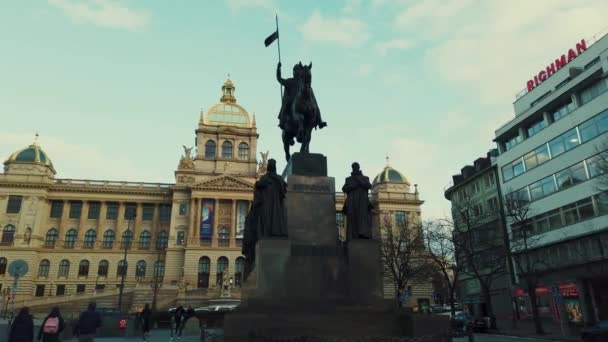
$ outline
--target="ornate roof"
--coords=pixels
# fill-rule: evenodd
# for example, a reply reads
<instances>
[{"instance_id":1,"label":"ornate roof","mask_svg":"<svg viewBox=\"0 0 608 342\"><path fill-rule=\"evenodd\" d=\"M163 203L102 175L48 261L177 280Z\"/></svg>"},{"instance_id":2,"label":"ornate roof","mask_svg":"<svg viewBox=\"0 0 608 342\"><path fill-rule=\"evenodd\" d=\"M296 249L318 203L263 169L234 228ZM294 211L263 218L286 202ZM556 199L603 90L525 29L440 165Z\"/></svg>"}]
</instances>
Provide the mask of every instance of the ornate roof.
<instances>
[{"instance_id":1,"label":"ornate roof","mask_svg":"<svg viewBox=\"0 0 608 342\"><path fill-rule=\"evenodd\" d=\"M19 163L36 164L50 167L53 170L53 166L52 162L45 152L44 152L36 142L32 144L25 148L19 150L15 152L6 160L4 164L15 163Z\"/></svg>"},{"instance_id":2,"label":"ornate roof","mask_svg":"<svg viewBox=\"0 0 608 342\"><path fill-rule=\"evenodd\" d=\"M249 115L245 109L236 103L236 98L234 95L235 87L233 82L229 79L227 79L222 86L222 96L219 103L212 106L203 117L204 117L203 122L207 125L218 125L242 127L251 127L251 123Z\"/></svg>"},{"instance_id":3,"label":"ornate roof","mask_svg":"<svg viewBox=\"0 0 608 342\"><path fill-rule=\"evenodd\" d=\"M397 170L391 167L388 163L383 170L374 178L373 183L373 187L377 184L386 183L410 184L406 177L401 173Z\"/></svg>"}]
</instances>

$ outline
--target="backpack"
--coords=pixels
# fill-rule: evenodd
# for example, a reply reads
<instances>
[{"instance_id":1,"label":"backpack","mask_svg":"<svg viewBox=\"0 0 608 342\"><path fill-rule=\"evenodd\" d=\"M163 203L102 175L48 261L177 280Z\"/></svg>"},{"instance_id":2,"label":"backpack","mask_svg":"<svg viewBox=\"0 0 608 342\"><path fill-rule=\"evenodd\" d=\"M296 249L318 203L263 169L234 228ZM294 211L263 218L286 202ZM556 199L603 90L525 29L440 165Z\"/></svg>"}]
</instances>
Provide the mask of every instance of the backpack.
<instances>
[{"instance_id":1,"label":"backpack","mask_svg":"<svg viewBox=\"0 0 608 342\"><path fill-rule=\"evenodd\" d=\"M57 317L49 317L46 321L43 328L43 332L47 334L57 334L59 329L59 318Z\"/></svg>"}]
</instances>

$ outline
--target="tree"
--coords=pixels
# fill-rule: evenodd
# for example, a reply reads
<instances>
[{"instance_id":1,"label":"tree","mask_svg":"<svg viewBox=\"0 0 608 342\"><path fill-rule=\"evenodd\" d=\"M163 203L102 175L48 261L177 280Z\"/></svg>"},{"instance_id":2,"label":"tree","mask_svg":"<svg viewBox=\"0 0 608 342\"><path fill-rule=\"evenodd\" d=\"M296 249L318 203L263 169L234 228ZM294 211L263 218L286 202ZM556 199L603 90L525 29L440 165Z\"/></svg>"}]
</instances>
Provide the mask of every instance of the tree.
<instances>
[{"instance_id":1,"label":"tree","mask_svg":"<svg viewBox=\"0 0 608 342\"><path fill-rule=\"evenodd\" d=\"M429 266L424 249L424 244L421 226L417 224L409 224L408 220L400 224L393 224L392 220L390 215L386 214L381 217L380 234L381 232L381 255L383 263L385 278L393 284L396 294L399 289L404 289L412 280L423 279L427 279L429 275Z\"/></svg>"},{"instance_id":2,"label":"tree","mask_svg":"<svg viewBox=\"0 0 608 342\"><path fill-rule=\"evenodd\" d=\"M496 319L491 298L492 284L498 279L504 276L507 270L508 249L504 237L504 228L494 213L484 214L478 204L468 196L458 202L452 202L453 222L446 221L445 224L453 226L453 240L458 270L461 279L465 275L476 279L479 283L481 292L486 304L491 328L496 330Z\"/></svg>"},{"instance_id":3,"label":"tree","mask_svg":"<svg viewBox=\"0 0 608 342\"><path fill-rule=\"evenodd\" d=\"M521 193L514 192L506 198L505 207L505 214L511 225L511 241L510 246L517 275L524 280L530 301L536 334L544 334L542 323L539 313L536 291L544 271L549 268L548 261L538 257L530 250L536 245L538 238L533 237L533 227L529 202Z\"/></svg>"},{"instance_id":4,"label":"tree","mask_svg":"<svg viewBox=\"0 0 608 342\"><path fill-rule=\"evenodd\" d=\"M453 226L445 223L444 221L431 221L424 224L424 234L426 250L431 269L440 274L442 279L442 283L447 287L448 301L450 305L452 317L455 315L455 291L458 280L458 270L455 257L455 251L453 239Z\"/></svg>"}]
</instances>

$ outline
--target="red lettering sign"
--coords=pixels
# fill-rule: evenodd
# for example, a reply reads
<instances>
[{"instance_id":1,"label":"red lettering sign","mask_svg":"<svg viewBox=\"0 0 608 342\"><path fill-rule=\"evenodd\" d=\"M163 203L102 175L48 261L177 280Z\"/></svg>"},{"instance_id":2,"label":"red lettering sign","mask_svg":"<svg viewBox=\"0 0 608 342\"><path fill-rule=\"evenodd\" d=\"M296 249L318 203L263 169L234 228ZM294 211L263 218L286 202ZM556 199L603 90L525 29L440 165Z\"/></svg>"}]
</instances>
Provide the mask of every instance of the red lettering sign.
<instances>
[{"instance_id":1,"label":"red lettering sign","mask_svg":"<svg viewBox=\"0 0 608 342\"><path fill-rule=\"evenodd\" d=\"M532 90L547 79L553 75L556 71L561 69L568 63L570 62L587 49L586 41L582 38L581 41L576 44L575 49L569 49L567 53L560 56L554 62L549 65L543 70L539 71L537 75L534 75L534 77L526 82L526 87L528 91Z\"/></svg>"}]
</instances>

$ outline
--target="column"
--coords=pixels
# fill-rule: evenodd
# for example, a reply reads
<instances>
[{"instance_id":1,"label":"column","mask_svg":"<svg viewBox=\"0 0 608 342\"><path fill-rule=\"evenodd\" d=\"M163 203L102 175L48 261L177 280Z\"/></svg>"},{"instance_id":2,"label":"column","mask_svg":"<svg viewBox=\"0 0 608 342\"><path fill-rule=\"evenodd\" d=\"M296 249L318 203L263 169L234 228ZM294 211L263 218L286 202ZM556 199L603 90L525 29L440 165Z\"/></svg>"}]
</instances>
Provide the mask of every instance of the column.
<instances>
[{"instance_id":1,"label":"column","mask_svg":"<svg viewBox=\"0 0 608 342\"><path fill-rule=\"evenodd\" d=\"M214 210L213 225L212 240L212 244L213 248L218 246L218 241L219 211L219 203L220 203L219 199L214 199L214 204L215 206Z\"/></svg>"},{"instance_id":2,"label":"column","mask_svg":"<svg viewBox=\"0 0 608 342\"><path fill-rule=\"evenodd\" d=\"M88 209L89 205L88 201L83 201L82 205L80 218L78 230L78 238L82 240L87 231L87 227Z\"/></svg>"},{"instance_id":3,"label":"column","mask_svg":"<svg viewBox=\"0 0 608 342\"><path fill-rule=\"evenodd\" d=\"M65 234L68 223L69 217L69 205L70 205L69 201L65 200L63 202L62 215L60 221L58 235L59 233L58 240L62 242L65 238Z\"/></svg>"},{"instance_id":4,"label":"column","mask_svg":"<svg viewBox=\"0 0 608 342\"><path fill-rule=\"evenodd\" d=\"M101 238L106 229L106 222L107 208L107 204L105 201L101 201L100 204L100 208L98 221L97 234L97 240L101 240Z\"/></svg>"},{"instance_id":5,"label":"column","mask_svg":"<svg viewBox=\"0 0 608 342\"><path fill-rule=\"evenodd\" d=\"M151 229L152 237L152 247L156 249L156 240L160 231L159 214L159 205L158 203L154 205L154 212L153 216Z\"/></svg>"},{"instance_id":6,"label":"column","mask_svg":"<svg viewBox=\"0 0 608 342\"><path fill-rule=\"evenodd\" d=\"M237 216L238 216L236 211L237 207L236 204L237 202L234 198L232 201L232 223L230 242L230 247L236 247L236 242L237 222Z\"/></svg>"},{"instance_id":7,"label":"column","mask_svg":"<svg viewBox=\"0 0 608 342\"><path fill-rule=\"evenodd\" d=\"M141 203L137 202L136 205L136 215L135 219L134 224L132 227L133 233L133 240L131 241L135 241L139 236L141 232L141 227L143 211L143 207ZM134 247L136 246L131 246Z\"/></svg>"},{"instance_id":8,"label":"column","mask_svg":"<svg viewBox=\"0 0 608 342\"><path fill-rule=\"evenodd\" d=\"M195 211L194 216L194 224L193 229L195 233L194 232L195 237L197 235L197 231L200 229L200 225L202 212L201 213L202 207L202 199L198 197L195 201L195 205L194 210ZM200 237L196 239L200 240Z\"/></svg>"},{"instance_id":9,"label":"column","mask_svg":"<svg viewBox=\"0 0 608 342\"><path fill-rule=\"evenodd\" d=\"M189 210L189 227L190 235L193 239L196 235L195 218L195 217L197 210L196 201L195 197L190 199Z\"/></svg>"}]
</instances>

